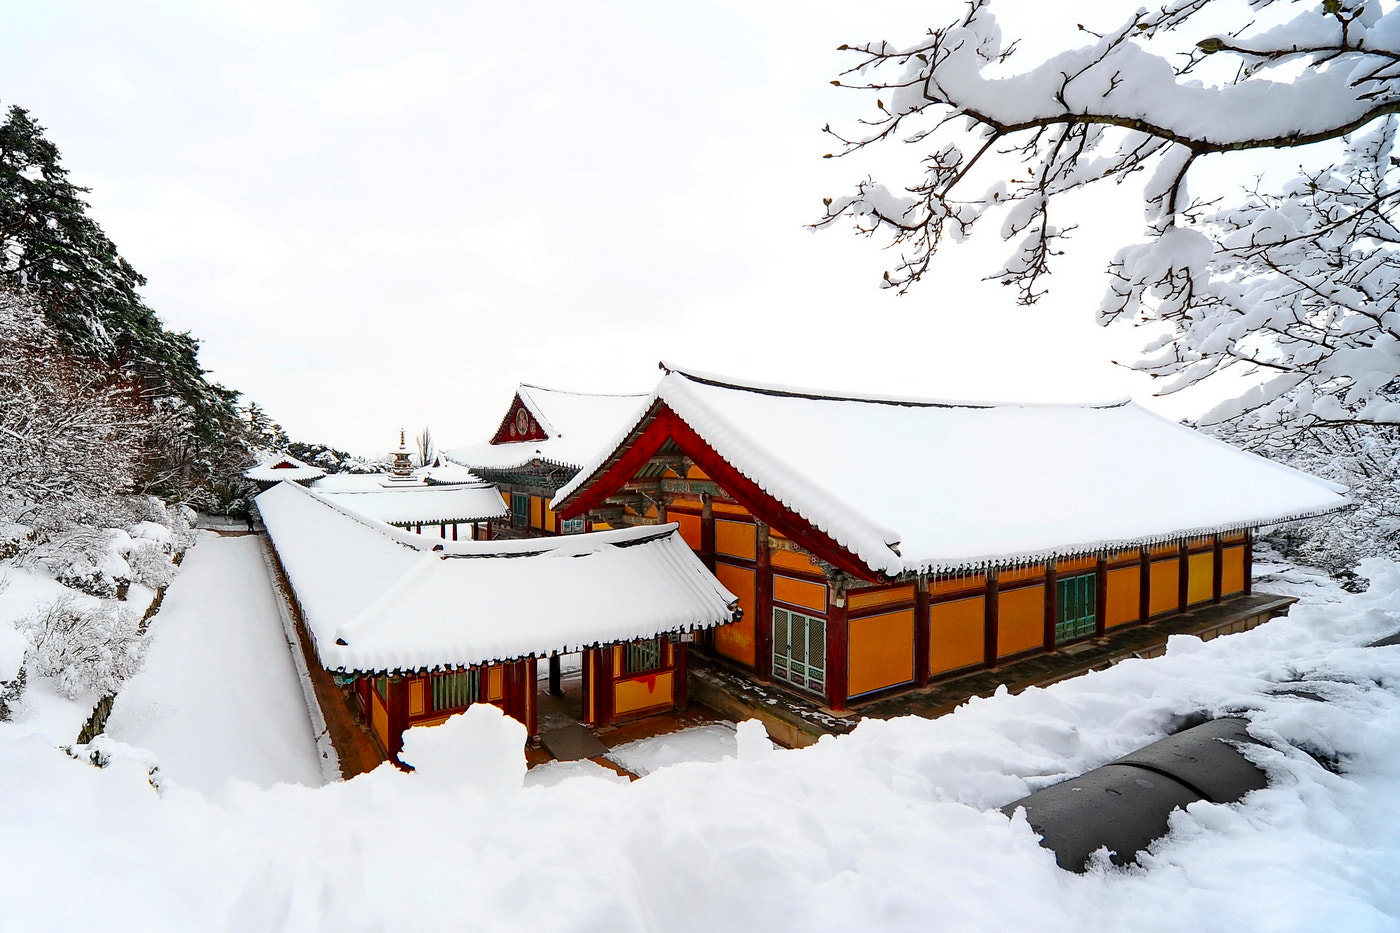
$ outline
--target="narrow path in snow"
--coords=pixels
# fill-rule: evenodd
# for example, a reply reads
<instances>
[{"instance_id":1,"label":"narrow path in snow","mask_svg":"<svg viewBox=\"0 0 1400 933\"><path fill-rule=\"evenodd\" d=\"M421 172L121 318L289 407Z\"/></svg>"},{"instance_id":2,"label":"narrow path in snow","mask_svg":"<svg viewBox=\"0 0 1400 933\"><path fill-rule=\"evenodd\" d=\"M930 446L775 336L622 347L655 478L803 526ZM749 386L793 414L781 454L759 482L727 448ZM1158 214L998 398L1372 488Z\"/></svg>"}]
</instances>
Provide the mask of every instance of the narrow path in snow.
<instances>
[{"instance_id":1,"label":"narrow path in snow","mask_svg":"<svg viewBox=\"0 0 1400 933\"><path fill-rule=\"evenodd\" d=\"M152 641L144 669L119 692L106 732L115 739L156 753L164 779L209 793L219 790L233 776L266 786L283 781L319 786L322 782L315 741L298 677L291 659L257 536L224 537L201 531L197 545L190 549L152 624Z\"/></svg>"}]
</instances>

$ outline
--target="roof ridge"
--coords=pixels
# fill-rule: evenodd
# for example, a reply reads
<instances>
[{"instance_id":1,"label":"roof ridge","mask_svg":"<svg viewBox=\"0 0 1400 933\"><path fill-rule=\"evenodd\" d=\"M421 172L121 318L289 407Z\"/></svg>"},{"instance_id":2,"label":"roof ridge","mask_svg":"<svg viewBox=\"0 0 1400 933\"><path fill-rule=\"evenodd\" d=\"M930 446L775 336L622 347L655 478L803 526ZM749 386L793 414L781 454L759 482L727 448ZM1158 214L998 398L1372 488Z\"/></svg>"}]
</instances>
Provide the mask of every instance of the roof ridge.
<instances>
[{"instance_id":1,"label":"roof ridge","mask_svg":"<svg viewBox=\"0 0 1400 933\"><path fill-rule=\"evenodd\" d=\"M1100 402L1038 402L1005 400L995 401L935 399L916 397L885 396L870 394L837 394L826 391L759 382L740 382L713 374L686 369L670 364L663 360L658 365L668 375L676 375L690 381L710 386L771 396L827 401L846 401L914 408L968 408L981 409L1004 408L1051 408L1102 409L1122 407L1132 402L1129 396Z\"/></svg>"},{"instance_id":2,"label":"roof ridge","mask_svg":"<svg viewBox=\"0 0 1400 933\"><path fill-rule=\"evenodd\" d=\"M588 392L572 390L559 389L522 382L518 384L518 388L530 389L564 395L611 398L643 398L648 397L650 393L618 393Z\"/></svg>"}]
</instances>

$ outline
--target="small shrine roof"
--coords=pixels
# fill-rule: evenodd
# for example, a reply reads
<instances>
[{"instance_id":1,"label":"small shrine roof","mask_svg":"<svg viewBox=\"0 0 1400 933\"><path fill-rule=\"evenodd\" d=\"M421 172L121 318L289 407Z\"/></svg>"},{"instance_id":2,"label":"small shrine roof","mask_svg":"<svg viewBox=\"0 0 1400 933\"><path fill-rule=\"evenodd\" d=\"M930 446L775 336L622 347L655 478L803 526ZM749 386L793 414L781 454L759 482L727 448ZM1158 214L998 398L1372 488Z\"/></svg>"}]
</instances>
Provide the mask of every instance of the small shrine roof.
<instances>
[{"instance_id":1,"label":"small shrine roof","mask_svg":"<svg viewBox=\"0 0 1400 933\"><path fill-rule=\"evenodd\" d=\"M267 454L259 463L243 472L245 478L258 482L277 482L282 480L301 481L317 479L326 475L326 470L308 464L286 454Z\"/></svg>"},{"instance_id":2,"label":"small shrine roof","mask_svg":"<svg viewBox=\"0 0 1400 933\"><path fill-rule=\"evenodd\" d=\"M537 539L444 542L398 530L351 511L327 496L284 482L258 496L258 508L297 597L322 665L331 670L370 672L410 671L472 665L577 650L590 646L718 625L733 621L737 600L706 569L671 525Z\"/></svg>"}]
</instances>

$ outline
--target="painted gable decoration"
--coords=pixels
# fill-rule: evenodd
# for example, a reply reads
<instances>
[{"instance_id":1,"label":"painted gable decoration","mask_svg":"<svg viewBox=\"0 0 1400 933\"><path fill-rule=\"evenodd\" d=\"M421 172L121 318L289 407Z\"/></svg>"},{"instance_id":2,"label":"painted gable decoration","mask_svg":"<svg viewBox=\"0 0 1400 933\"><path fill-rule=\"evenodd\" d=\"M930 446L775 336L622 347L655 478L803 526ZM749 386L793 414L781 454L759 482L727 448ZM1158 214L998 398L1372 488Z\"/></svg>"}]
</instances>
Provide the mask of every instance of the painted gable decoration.
<instances>
[{"instance_id":1,"label":"painted gable decoration","mask_svg":"<svg viewBox=\"0 0 1400 933\"><path fill-rule=\"evenodd\" d=\"M551 435L541 425L539 420L528 408L518 393L491 442L494 445L527 441L547 440Z\"/></svg>"}]
</instances>

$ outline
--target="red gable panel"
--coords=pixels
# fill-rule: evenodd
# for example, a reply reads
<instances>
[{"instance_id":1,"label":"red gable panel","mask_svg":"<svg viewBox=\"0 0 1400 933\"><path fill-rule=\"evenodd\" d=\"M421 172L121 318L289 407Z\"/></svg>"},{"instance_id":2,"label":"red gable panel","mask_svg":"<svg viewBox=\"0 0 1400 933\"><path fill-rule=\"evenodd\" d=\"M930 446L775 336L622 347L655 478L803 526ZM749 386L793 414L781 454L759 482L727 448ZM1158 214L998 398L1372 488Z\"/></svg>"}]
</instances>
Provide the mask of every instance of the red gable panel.
<instances>
[{"instance_id":1,"label":"red gable panel","mask_svg":"<svg viewBox=\"0 0 1400 933\"><path fill-rule=\"evenodd\" d=\"M756 517L783 534L815 556L857 578L871 582L883 582L885 577L873 571L833 539L768 494L726 461L664 403L657 400L634 433L614 452L614 456L556 509L561 518L577 517L604 503L609 496L619 491L660 449L669 438L701 469Z\"/></svg>"},{"instance_id":2,"label":"red gable panel","mask_svg":"<svg viewBox=\"0 0 1400 933\"><path fill-rule=\"evenodd\" d=\"M517 394L495 434L490 440L490 444L499 444L545 440L550 436L545 432Z\"/></svg>"}]
</instances>

